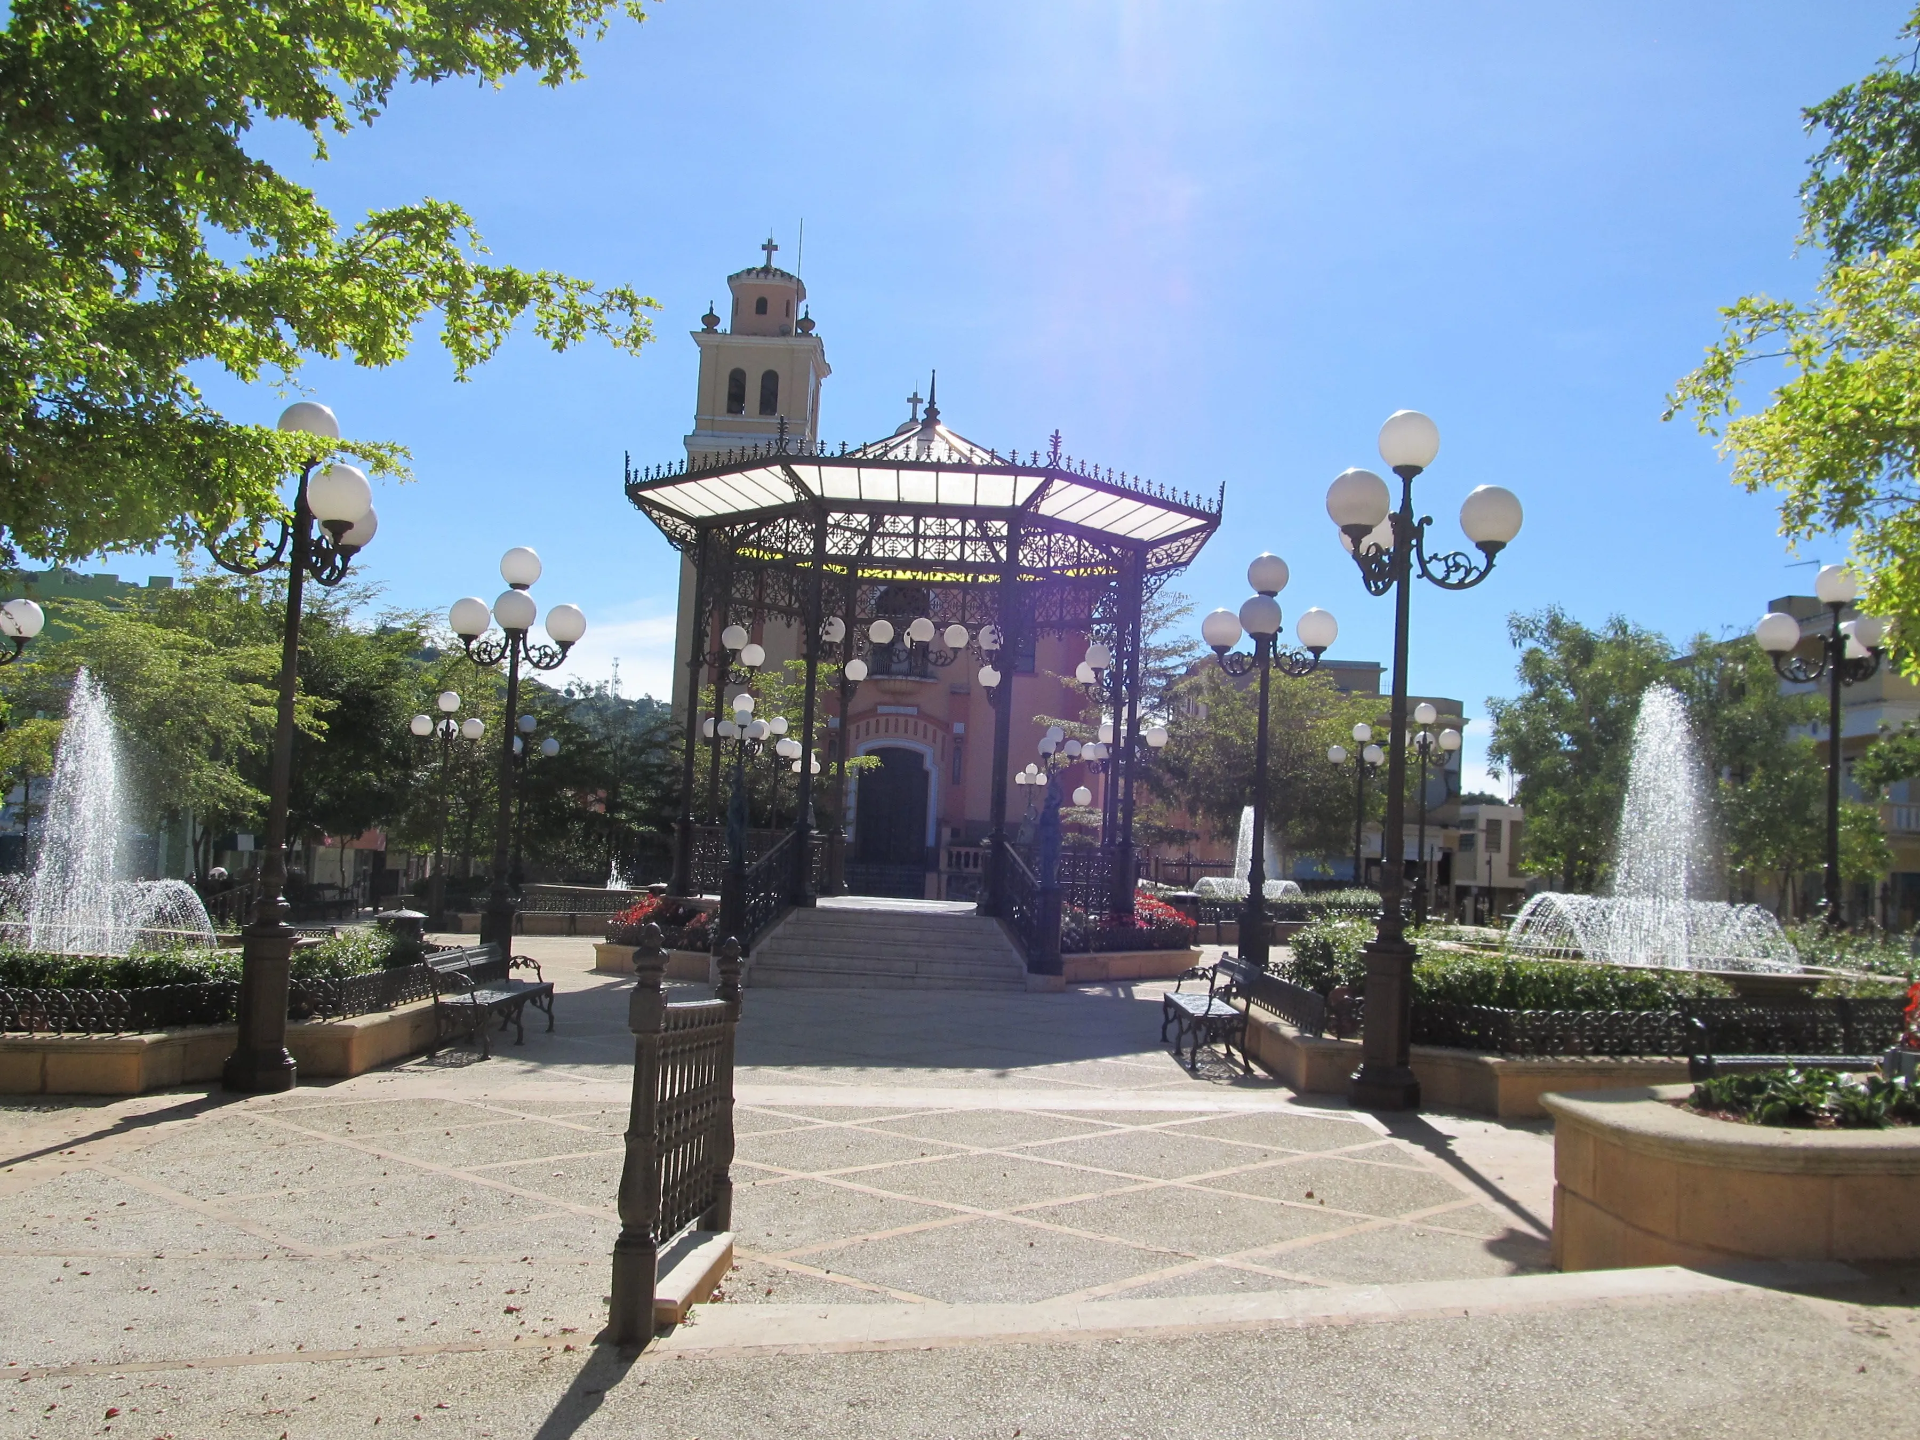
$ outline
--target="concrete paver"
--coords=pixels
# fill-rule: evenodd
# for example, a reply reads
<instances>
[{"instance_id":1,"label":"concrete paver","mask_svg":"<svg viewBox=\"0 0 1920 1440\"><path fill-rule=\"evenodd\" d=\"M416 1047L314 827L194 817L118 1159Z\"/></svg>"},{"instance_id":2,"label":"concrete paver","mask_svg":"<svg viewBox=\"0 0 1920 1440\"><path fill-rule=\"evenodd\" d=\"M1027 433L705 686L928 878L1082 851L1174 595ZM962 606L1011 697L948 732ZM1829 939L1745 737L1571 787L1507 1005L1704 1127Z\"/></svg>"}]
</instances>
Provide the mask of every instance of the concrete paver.
<instances>
[{"instance_id":1,"label":"concrete paver","mask_svg":"<svg viewBox=\"0 0 1920 1440\"><path fill-rule=\"evenodd\" d=\"M1158 986L1091 987L1066 993L748 991L740 1042L736 1224L740 1259L718 1299L633 1365L590 1347L602 1320L630 1059L623 980L593 975L586 941L526 940L560 988L559 1025L483 1061L463 1050L275 1098L177 1092L114 1102L33 1102L0 1109L0 1245L25 1303L0 1309L0 1358L29 1379L0 1380L1 1434L91 1434L116 1407L115 1433L330 1435L393 1423L460 1435L775 1435L1568 1434L1717 1434L1731 1393L1747 1435L1852 1433L1901 1413L1866 1376L1912 1387L1920 1347L1893 1278L1814 1302L1743 1286L1670 1283L1607 1299L1542 1270L1552 1187L1547 1127L1432 1114L1381 1120L1296 1096L1210 1057L1193 1076L1158 1047Z\"/></svg>"}]
</instances>

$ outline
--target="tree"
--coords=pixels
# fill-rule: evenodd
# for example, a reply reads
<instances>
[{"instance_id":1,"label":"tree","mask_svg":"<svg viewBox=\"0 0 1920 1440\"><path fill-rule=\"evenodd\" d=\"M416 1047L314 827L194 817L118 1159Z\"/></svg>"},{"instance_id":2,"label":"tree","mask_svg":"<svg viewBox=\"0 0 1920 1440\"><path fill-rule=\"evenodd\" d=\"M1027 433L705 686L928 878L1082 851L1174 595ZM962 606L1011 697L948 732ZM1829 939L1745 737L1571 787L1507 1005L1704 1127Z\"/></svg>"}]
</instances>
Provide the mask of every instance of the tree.
<instances>
[{"instance_id":1,"label":"tree","mask_svg":"<svg viewBox=\"0 0 1920 1440\"><path fill-rule=\"evenodd\" d=\"M246 762L271 732L275 711L271 680L279 663L276 649L260 645L223 646L162 623L145 601L116 605L71 600L26 658L0 675L11 709L63 717L75 671L85 666L105 690L121 735L121 754L137 813L171 822L192 814L204 830L242 828L260 813L265 797L246 774ZM318 726L314 705L298 706L297 722L308 731ZM35 744L45 745L45 722L33 732Z\"/></svg>"},{"instance_id":2,"label":"tree","mask_svg":"<svg viewBox=\"0 0 1920 1440\"><path fill-rule=\"evenodd\" d=\"M1750 900L1760 880L1772 880L1784 901L1795 877L1825 863L1825 769L1810 738L1792 732L1817 718L1820 706L1814 694L1784 692L1768 656L1750 635L1716 642L1703 635L1696 637L1689 652L1664 678L1685 697L1695 733L1710 760L1731 888Z\"/></svg>"},{"instance_id":3,"label":"tree","mask_svg":"<svg viewBox=\"0 0 1920 1440\"><path fill-rule=\"evenodd\" d=\"M1724 332L1701 365L1677 384L1666 415L1692 410L1703 433L1718 436L1738 484L1779 492L1782 533L1794 540L1853 530L1853 550L1867 582L1865 601L1873 612L1895 619L1901 664L1913 674L1920 655L1905 639L1920 632L1920 291L1920 8L1901 31L1910 53L1883 59L1871 75L1804 112L1809 126L1826 136L1802 188L1804 241L1828 251L1816 302L1807 306L1755 294L1723 310ZM1751 364L1779 359L1789 374L1761 410L1740 415L1742 382Z\"/></svg>"},{"instance_id":4,"label":"tree","mask_svg":"<svg viewBox=\"0 0 1920 1440\"><path fill-rule=\"evenodd\" d=\"M1643 694L1655 682L1680 692L1709 776L1730 889L1751 898L1761 882L1771 882L1784 905L1799 878L1823 865L1825 853L1825 767L1811 739L1794 731L1817 719L1819 706L1813 694L1783 692L1769 658L1750 635L1723 641L1697 635L1686 653L1675 657L1666 638L1616 617L1596 632L1553 608L1509 618L1509 632L1524 649L1519 668L1524 693L1510 700L1489 700L1495 724L1489 755L1519 776L1517 801L1526 808L1529 864L1556 874L1563 889L1592 893L1606 885L1632 757L1633 736ZM1843 806L1842 871L1849 880L1883 873L1889 860L1872 806Z\"/></svg>"},{"instance_id":5,"label":"tree","mask_svg":"<svg viewBox=\"0 0 1920 1440\"><path fill-rule=\"evenodd\" d=\"M460 206L435 199L373 212L352 229L246 147L256 120L299 126L324 159L327 138L373 122L398 84L472 78L495 84L526 69L554 87L581 74L580 40L602 33L616 11L642 19L640 0L495 0L464 6L275 0L15 0L0 45L0 470L0 546L48 558L74 558L107 547L137 547L280 511L279 486L308 440L229 422L207 404L191 373L209 362L241 380L291 381L311 355L385 367L409 353L416 327L433 315L458 379L489 358L524 315L555 350L595 334L631 350L649 340L648 301L630 289L492 263ZM341 449L392 469L405 452L364 443Z\"/></svg>"},{"instance_id":6,"label":"tree","mask_svg":"<svg viewBox=\"0 0 1920 1440\"><path fill-rule=\"evenodd\" d=\"M1561 889L1586 892L1598 888L1608 859L1627 778L1633 732L1642 691L1665 670L1672 650L1665 638L1614 615L1597 632L1552 607L1508 617L1509 639L1522 650L1518 671L1523 693L1511 699L1489 698L1493 726L1488 759L1520 777L1516 801L1526 809L1528 866L1535 871L1557 876Z\"/></svg>"},{"instance_id":7,"label":"tree","mask_svg":"<svg viewBox=\"0 0 1920 1440\"><path fill-rule=\"evenodd\" d=\"M1342 695L1323 673L1296 678L1276 674L1270 686L1267 815L1284 852L1295 854L1342 854L1351 849L1354 811L1351 768L1329 763L1325 753L1332 744L1349 742L1353 723L1372 719L1379 697ZM1214 664L1204 664L1178 686L1170 741L1153 762L1155 792L1176 800L1220 837L1237 836L1242 812L1253 798L1258 701L1258 675L1236 681ZM1287 855L1267 856L1270 878L1286 874ZM1378 786L1369 793L1378 809Z\"/></svg>"},{"instance_id":8,"label":"tree","mask_svg":"<svg viewBox=\"0 0 1920 1440\"><path fill-rule=\"evenodd\" d=\"M617 682L590 686L570 686L566 693L571 717L582 733L595 769L596 797L595 862L609 873L616 867L633 882L665 876L670 860L671 837L677 815L682 737L672 718L671 707L648 696L631 699L620 695Z\"/></svg>"}]
</instances>

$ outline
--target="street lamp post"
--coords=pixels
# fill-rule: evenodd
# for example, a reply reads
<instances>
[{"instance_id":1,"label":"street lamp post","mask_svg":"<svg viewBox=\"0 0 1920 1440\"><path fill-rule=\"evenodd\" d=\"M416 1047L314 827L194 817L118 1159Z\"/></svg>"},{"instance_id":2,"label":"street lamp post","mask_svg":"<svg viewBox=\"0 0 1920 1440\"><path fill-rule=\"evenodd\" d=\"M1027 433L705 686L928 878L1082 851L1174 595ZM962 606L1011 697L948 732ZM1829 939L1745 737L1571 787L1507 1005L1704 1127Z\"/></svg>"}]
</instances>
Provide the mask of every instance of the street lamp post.
<instances>
[{"instance_id":1,"label":"street lamp post","mask_svg":"<svg viewBox=\"0 0 1920 1440\"><path fill-rule=\"evenodd\" d=\"M1408 665L1411 583L1414 571L1443 589L1462 590L1481 583L1491 571L1497 555L1519 531L1523 516L1518 498L1500 486L1479 486L1468 495L1460 510L1460 526L1482 556L1478 561L1461 550L1432 557L1423 546L1430 516L1415 517L1412 484L1438 454L1439 436L1433 420L1418 411L1403 410L1389 417L1379 433L1379 453L1401 482L1400 504L1394 508L1387 483L1374 472L1352 468L1335 479L1327 493L1327 510L1353 555L1369 594L1395 596L1394 663L1384 835L1397 847L1404 832ZM1413 949L1404 936L1404 863L1389 863L1383 842L1382 907L1375 940L1368 947L1362 1063L1351 1084L1354 1102L1369 1109L1410 1109L1419 1107L1420 1089L1409 1065Z\"/></svg>"},{"instance_id":2,"label":"street lamp post","mask_svg":"<svg viewBox=\"0 0 1920 1440\"><path fill-rule=\"evenodd\" d=\"M1845 926L1839 855L1842 687L1870 679L1881 665L1886 626L1881 617L1864 615L1843 623L1840 614L1857 599L1861 582L1849 567L1834 565L1821 568L1815 583L1816 596L1830 613L1826 634L1811 633L1792 614L1769 612L1755 627L1756 638L1781 677L1796 683L1814 683L1824 676L1828 679L1828 763L1826 808L1826 923L1835 929ZM1818 657L1811 660L1793 653L1803 639L1817 640Z\"/></svg>"},{"instance_id":3,"label":"street lamp post","mask_svg":"<svg viewBox=\"0 0 1920 1440\"><path fill-rule=\"evenodd\" d=\"M1328 748L1328 759L1336 765L1345 764L1351 758L1354 765L1356 793L1354 849L1353 854L1353 882L1357 887L1365 883L1363 848L1366 780L1386 759L1385 752L1372 739L1372 726L1362 722L1354 725L1351 733L1357 747L1351 752L1344 746L1337 744Z\"/></svg>"},{"instance_id":4,"label":"street lamp post","mask_svg":"<svg viewBox=\"0 0 1920 1440\"><path fill-rule=\"evenodd\" d=\"M528 591L543 571L537 554L528 547L515 547L504 554L499 569L509 588L497 597L491 609L478 597L464 597L450 608L450 623L470 660L484 669L506 662L507 682L503 714L511 716L517 713L521 665L540 671L556 669L586 630L585 614L569 603L550 608L545 627L552 644L530 642L528 637L539 611ZM514 726L502 726L497 815L489 899L482 921L481 944L496 946L503 956L510 949L515 907L509 882L509 848L515 786ZM484 639L491 618L503 632L499 639Z\"/></svg>"},{"instance_id":5,"label":"street lamp post","mask_svg":"<svg viewBox=\"0 0 1920 1440\"><path fill-rule=\"evenodd\" d=\"M1276 596L1289 580L1288 566L1280 557L1264 552L1249 565L1248 580L1256 593L1241 604L1238 615L1222 608L1212 612L1202 621L1202 636L1228 674L1240 678L1258 667L1259 681L1248 890L1239 927L1239 959L1264 971L1270 954L1265 905L1266 868L1265 841L1268 772L1270 674L1276 666L1286 675L1300 678L1317 668L1321 656L1337 637L1337 624L1332 614L1314 607L1302 613L1295 627L1303 649L1280 652L1276 646L1284 618ZM1251 656L1234 650L1244 630L1255 643Z\"/></svg>"},{"instance_id":6,"label":"street lamp post","mask_svg":"<svg viewBox=\"0 0 1920 1440\"><path fill-rule=\"evenodd\" d=\"M459 694L450 690L438 693L435 704L443 716L437 723L427 714L416 714L410 722L411 734L420 738L437 735L440 743L440 795L435 827L433 870L429 882L429 907L435 927L444 928L444 841L450 806L450 757L452 743L457 737L476 744L484 734L485 722L477 715L458 722L452 716L462 703Z\"/></svg>"},{"instance_id":7,"label":"street lamp post","mask_svg":"<svg viewBox=\"0 0 1920 1440\"><path fill-rule=\"evenodd\" d=\"M325 464L325 453L340 436L332 410L312 402L298 402L281 413L279 430L313 436L315 456L303 465L289 519L281 520L277 541L269 548L255 529L206 540L214 561L229 572L252 577L285 564L287 593L274 737L269 776L267 826L254 915L244 929L236 1048L223 1065L223 1086L239 1092L260 1093L291 1089L297 1078L295 1062L285 1045L291 952L297 935L286 921L291 910L285 897L287 809L290 788L301 608L306 578L331 588L345 579L354 555L372 539L377 527L368 478L351 464Z\"/></svg>"},{"instance_id":8,"label":"street lamp post","mask_svg":"<svg viewBox=\"0 0 1920 1440\"><path fill-rule=\"evenodd\" d=\"M1436 733L1434 727L1439 719L1437 708L1424 700L1414 708L1413 716L1418 728L1410 737L1419 754L1419 815L1416 850L1420 881L1415 898L1416 923L1424 925L1427 919L1431 886L1430 866L1426 846L1428 810L1428 766L1431 753L1436 747L1445 755L1455 752L1461 747L1461 732L1450 727Z\"/></svg>"}]
</instances>

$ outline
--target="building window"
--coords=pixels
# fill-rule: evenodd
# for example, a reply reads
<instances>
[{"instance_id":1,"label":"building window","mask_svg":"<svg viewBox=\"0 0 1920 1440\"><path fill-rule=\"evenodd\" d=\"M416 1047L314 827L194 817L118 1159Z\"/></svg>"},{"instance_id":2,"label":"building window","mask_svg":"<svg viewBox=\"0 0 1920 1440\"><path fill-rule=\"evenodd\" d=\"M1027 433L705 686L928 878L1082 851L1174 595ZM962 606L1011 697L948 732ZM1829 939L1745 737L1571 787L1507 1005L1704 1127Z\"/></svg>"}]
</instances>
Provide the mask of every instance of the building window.
<instances>
[{"instance_id":1,"label":"building window","mask_svg":"<svg viewBox=\"0 0 1920 1440\"><path fill-rule=\"evenodd\" d=\"M746 410L746 397L747 377L744 369L736 368L729 372L727 385L726 414L744 415Z\"/></svg>"},{"instance_id":2,"label":"building window","mask_svg":"<svg viewBox=\"0 0 1920 1440\"><path fill-rule=\"evenodd\" d=\"M768 312L768 302L765 296L756 297L755 306L755 315L766 315Z\"/></svg>"},{"instance_id":3,"label":"building window","mask_svg":"<svg viewBox=\"0 0 1920 1440\"><path fill-rule=\"evenodd\" d=\"M779 377L777 371L771 369L764 372L760 378L759 401L759 414L763 416L773 416L778 412L779 390Z\"/></svg>"},{"instance_id":4,"label":"building window","mask_svg":"<svg viewBox=\"0 0 1920 1440\"><path fill-rule=\"evenodd\" d=\"M1502 823L1500 819L1490 817L1485 820L1486 844L1486 849L1489 854L1497 854L1502 852Z\"/></svg>"}]
</instances>

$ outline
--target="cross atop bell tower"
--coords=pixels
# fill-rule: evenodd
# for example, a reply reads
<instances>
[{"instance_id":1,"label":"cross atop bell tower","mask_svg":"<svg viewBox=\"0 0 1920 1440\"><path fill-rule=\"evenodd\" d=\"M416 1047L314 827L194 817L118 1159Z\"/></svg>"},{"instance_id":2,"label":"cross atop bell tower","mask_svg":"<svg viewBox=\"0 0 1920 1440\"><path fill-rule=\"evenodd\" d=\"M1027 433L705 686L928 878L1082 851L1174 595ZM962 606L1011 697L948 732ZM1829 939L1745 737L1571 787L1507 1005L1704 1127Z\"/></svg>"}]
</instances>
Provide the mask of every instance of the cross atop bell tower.
<instances>
[{"instance_id":1,"label":"cross atop bell tower","mask_svg":"<svg viewBox=\"0 0 1920 1440\"><path fill-rule=\"evenodd\" d=\"M780 248L773 240L770 235L761 247L766 257L763 268L773 269L773 254Z\"/></svg>"}]
</instances>

